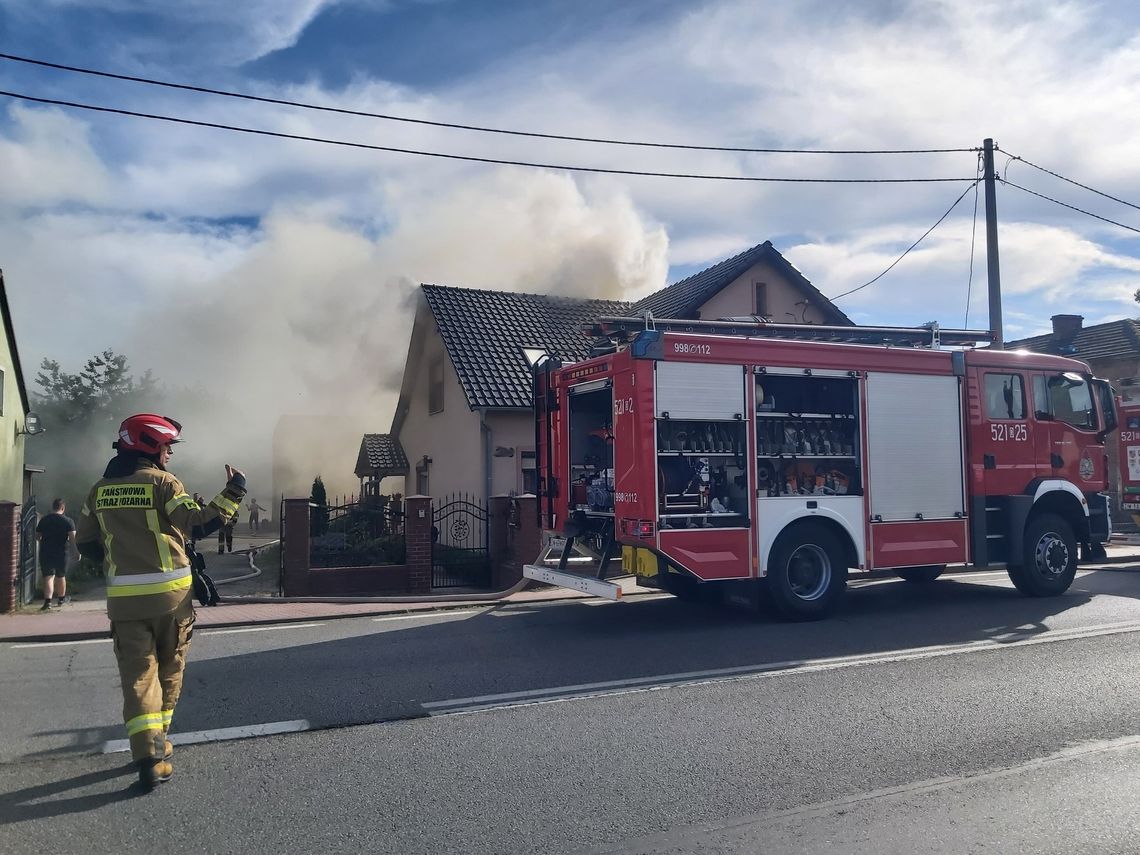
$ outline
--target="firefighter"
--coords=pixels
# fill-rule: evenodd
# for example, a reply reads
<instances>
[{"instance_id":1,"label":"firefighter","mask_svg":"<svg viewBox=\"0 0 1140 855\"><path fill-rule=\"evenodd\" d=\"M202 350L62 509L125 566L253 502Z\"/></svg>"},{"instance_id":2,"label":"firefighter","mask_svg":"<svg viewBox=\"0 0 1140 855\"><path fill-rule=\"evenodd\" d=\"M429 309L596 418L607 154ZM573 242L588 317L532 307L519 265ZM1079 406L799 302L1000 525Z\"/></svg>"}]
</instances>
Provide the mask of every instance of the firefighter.
<instances>
[{"instance_id":1,"label":"firefighter","mask_svg":"<svg viewBox=\"0 0 1140 855\"><path fill-rule=\"evenodd\" d=\"M222 491L203 507L187 494L180 481L166 470L173 444L180 440L181 425L171 418L141 413L128 418L120 425L116 456L108 463L102 479L90 490L79 521L77 544L83 556L104 564L107 581L107 605L124 698L124 719L140 782L147 791L172 776L172 747L166 737L181 689L184 664L193 629L192 574L185 544L191 539L205 537L236 516L245 493L245 476L226 464L227 483Z\"/></svg>"},{"instance_id":2,"label":"firefighter","mask_svg":"<svg viewBox=\"0 0 1140 855\"><path fill-rule=\"evenodd\" d=\"M224 554L227 550L232 553L233 538L234 532L237 522L237 516L222 524L218 531L218 555Z\"/></svg>"}]
</instances>

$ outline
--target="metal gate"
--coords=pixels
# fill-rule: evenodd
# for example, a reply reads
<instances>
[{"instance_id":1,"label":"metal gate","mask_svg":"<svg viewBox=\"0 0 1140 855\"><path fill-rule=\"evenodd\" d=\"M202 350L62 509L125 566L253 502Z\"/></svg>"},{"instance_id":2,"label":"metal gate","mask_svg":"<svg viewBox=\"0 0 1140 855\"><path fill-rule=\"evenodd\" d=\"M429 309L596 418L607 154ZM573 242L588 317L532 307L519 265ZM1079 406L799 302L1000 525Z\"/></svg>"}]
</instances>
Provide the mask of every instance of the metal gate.
<instances>
[{"instance_id":1,"label":"metal gate","mask_svg":"<svg viewBox=\"0 0 1140 855\"><path fill-rule=\"evenodd\" d=\"M488 548L488 514L486 506L467 495L447 497L433 513L432 542L432 587L458 587L488 588L491 584L491 567Z\"/></svg>"},{"instance_id":2,"label":"metal gate","mask_svg":"<svg viewBox=\"0 0 1140 855\"><path fill-rule=\"evenodd\" d=\"M19 584L19 596L21 604L29 604L35 599L36 589L36 535L37 513L35 496L31 496L23 505L20 522Z\"/></svg>"}]
</instances>

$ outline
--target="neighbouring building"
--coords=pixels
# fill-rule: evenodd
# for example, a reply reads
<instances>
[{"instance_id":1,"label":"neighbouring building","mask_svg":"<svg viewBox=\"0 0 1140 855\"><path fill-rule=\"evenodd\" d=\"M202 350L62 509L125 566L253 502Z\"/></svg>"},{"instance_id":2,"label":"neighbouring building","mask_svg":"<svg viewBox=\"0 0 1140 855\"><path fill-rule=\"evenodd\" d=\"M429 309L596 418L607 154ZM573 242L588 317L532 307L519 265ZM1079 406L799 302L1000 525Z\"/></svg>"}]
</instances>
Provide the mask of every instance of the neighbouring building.
<instances>
[{"instance_id":1,"label":"neighbouring building","mask_svg":"<svg viewBox=\"0 0 1140 855\"><path fill-rule=\"evenodd\" d=\"M1121 381L1140 377L1140 320L1126 318L1084 327L1084 316L1073 314L1052 315L1052 332L1045 334L1009 342L1005 345L1007 349L1021 349L1073 358L1087 363L1095 376L1108 380L1117 388L1121 388ZM1112 491L1118 496L1120 490L1117 445L1110 441L1107 445ZM1113 501L1113 527L1132 527L1131 518L1119 510L1119 502Z\"/></svg>"},{"instance_id":2,"label":"neighbouring building","mask_svg":"<svg viewBox=\"0 0 1140 855\"><path fill-rule=\"evenodd\" d=\"M0 307L5 335L4 345L0 350L0 500L23 504L30 497L32 490L32 474L44 471L38 467L25 465L25 438L30 427L28 416L30 409L28 396L20 363L15 333L2 272L0 270Z\"/></svg>"},{"instance_id":3,"label":"neighbouring building","mask_svg":"<svg viewBox=\"0 0 1140 855\"><path fill-rule=\"evenodd\" d=\"M535 489L534 423L531 411L531 364L546 352L570 362L586 358L591 343L580 327L601 315L632 315L650 311L657 317L703 319L760 315L778 322L853 325L851 321L767 241L633 303L430 285L420 287L399 401L389 434L369 434L362 440L356 475L370 481L405 472L404 493L443 496L462 492L477 498L531 492Z\"/></svg>"}]
</instances>

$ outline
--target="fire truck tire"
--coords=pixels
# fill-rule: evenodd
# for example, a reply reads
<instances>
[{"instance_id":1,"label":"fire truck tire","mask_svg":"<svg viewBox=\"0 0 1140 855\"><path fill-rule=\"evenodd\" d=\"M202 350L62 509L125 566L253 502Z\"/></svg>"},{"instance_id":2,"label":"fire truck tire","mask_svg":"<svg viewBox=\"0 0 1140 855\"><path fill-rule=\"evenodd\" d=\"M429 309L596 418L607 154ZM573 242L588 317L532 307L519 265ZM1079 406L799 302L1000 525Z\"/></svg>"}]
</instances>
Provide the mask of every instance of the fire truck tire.
<instances>
[{"instance_id":1,"label":"fire truck tire","mask_svg":"<svg viewBox=\"0 0 1140 855\"><path fill-rule=\"evenodd\" d=\"M1009 575L1017 590L1024 595L1038 597L1061 595L1070 587L1077 569L1077 545L1072 526L1061 516L1049 512L1030 517L1025 530L1024 560L1021 565L1009 567Z\"/></svg>"},{"instance_id":2,"label":"fire truck tire","mask_svg":"<svg viewBox=\"0 0 1140 855\"><path fill-rule=\"evenodd\" d=\"M840 603L846 590L847 572L845 555L835 536L824 527L813 524L802 524L791 529L780 536L771 554L766 581L767 599L779 614L786 619L803 621L821 619L831 614Z\"/></svg>"},{"instance_id":3,"label":"fire truck tire","mask_svg":"<svg viewBox=\"0 0 1140 855\"><path fill-rule=\"evenodd\" d=\"M918 584L929 584L936 580L946 569L946 565L929 565L916 567L902 568L896 571L897 575L902 579L911 583Z\"/></svg>"}]
</instances>

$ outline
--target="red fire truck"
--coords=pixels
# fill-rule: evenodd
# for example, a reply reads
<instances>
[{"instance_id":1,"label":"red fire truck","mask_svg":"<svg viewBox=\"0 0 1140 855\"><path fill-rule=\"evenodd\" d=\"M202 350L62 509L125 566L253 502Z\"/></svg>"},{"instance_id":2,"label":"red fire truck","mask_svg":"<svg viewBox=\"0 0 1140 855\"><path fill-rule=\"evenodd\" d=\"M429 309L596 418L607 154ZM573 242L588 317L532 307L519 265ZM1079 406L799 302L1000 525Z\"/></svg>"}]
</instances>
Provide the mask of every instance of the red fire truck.
<instances>
[{"instance_id":1,"label":"red fire truck","mask_svg":"<svg viewBox=\"0 0 1140 855\"><path fill-rule=\"evenodd\" d=\"M909 582L931 582L950 564L1006 568L1018 590L1033 597L1062 594L1074 579L1079 546L1096 554L1110 536L1105 439L1118 420L1110 386L1072 358L973 347L990 339L989 332L922 328L809 326L766 323L762 318L700 321L607 317L588 327L597 340L591 358L567 366L550 356L535 365L536 454L539 473L539 513L548 549L523 572L530 578L612 598L620 597L615 558L643 584L688 598L721 586L734 596L766 594L778 611L792 620L822 618L841 602L849 572L890 569Z\"/></svg>"}]
</instances>

